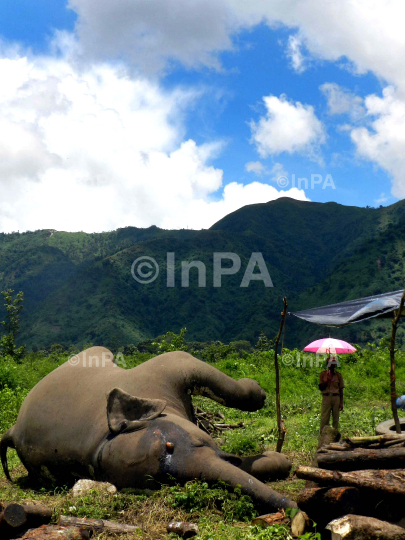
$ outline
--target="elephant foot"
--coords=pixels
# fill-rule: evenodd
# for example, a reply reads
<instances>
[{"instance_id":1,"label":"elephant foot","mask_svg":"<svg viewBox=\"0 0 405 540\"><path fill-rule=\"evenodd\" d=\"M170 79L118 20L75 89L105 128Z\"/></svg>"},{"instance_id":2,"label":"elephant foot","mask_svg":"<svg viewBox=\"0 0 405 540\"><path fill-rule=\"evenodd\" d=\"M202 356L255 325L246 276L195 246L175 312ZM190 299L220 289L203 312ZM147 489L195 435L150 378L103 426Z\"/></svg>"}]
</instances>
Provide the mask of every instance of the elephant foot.
<instances>
[{"instance_id":1,"label":"elephant foot","mask_svg":"<svg viewBox=\"0 0 405 540\"><path fill-rule=\"evenodd\" d=\"M284 479L288 477L292 466L290 460L282 454L274 451L267 451L262 454L254 456L246 457L241 458L242 462L238 467L261 481L271 481Z\"/></svg>"}]
</instances>

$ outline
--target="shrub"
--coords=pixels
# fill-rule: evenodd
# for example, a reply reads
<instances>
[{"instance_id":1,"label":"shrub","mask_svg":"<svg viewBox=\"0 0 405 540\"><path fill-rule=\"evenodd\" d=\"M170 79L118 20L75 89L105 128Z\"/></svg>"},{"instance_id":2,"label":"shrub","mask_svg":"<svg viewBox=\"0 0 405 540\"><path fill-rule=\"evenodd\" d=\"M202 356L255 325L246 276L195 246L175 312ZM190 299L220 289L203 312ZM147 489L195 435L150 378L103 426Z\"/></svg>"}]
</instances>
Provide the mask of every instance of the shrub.
<instances>
[{"instance_id":1,"label":"shrub","mask_svg":"<svg viewBox=\"0 0 405 540\"><path fill-rule=\"evenodd\" d=\"M179 507L188 512L192 512L206 510L222 510L224 521L250 521L257 516L254 506L250 497L242 494L239 487L234 488L231 492L224 483L220 482L211 488L206 482L202 482L190 481L183 488L177 485L169 488L169 495L167 499L168 503L175 507Z\"/></svg>"}]
</instances>

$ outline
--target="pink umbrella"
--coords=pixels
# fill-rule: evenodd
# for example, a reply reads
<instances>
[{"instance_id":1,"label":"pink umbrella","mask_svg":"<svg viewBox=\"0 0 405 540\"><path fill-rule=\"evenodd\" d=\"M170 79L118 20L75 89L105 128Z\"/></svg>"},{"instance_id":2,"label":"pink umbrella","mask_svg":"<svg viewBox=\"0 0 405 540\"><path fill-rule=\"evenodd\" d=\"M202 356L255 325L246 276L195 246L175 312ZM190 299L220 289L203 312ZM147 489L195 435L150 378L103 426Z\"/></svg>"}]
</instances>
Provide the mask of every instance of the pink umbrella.
<instances>
[{"instance_id":1,"label":"pink umbrella","mask_svg":"<svg viewBox=\"0 0 405 540\"><path fill-rule=\"evenodd\" d=\"M314 341L305 347L303 351L318 353L336 354L351 353L357 351L354 347L348 343L342 340L335 339L328 337L330 338L325 338Z\"/></svg>"}]
</instances>

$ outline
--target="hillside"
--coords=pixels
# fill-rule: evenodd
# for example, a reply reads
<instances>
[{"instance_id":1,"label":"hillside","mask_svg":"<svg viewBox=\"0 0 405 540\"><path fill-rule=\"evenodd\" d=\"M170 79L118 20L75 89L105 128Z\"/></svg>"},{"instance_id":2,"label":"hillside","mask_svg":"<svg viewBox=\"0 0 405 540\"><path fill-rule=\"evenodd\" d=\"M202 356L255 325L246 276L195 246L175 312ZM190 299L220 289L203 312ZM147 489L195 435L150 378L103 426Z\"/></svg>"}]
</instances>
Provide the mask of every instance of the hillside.
<instances>
[{"instance_id":1,"label":"hillside","mask_svg":"<svg viewBox=\"0 0 405 540\"><path fill-rule=\"evenodd\" d=\"M115 347L148 339L170 330L177 332L184 326L188 329L188 339L229 341L239 339L255 341L262 330L272 337L277 331L283 295L288 295L289 309L296 310L395 289L402 288L405 221L405 202L401 201L389 207L376 209L297 201L284 198L272 202L247 206L225 217L208 230L163 230L156 227L141 229L132 227L98 234L72 233L44 230L24 233L0 234L0 287L24 291L25 297L20 341L30 346L46 347L56 342L67 345L91 342ZM275 287L266 289L261 281L252 281L248 287L241 288L240 283L252 252L261 252ZM239 254L242 268L237 274L222 276L222 287L213 287L213 256L214 252L229 252ZM137 283L130 274L133 260L145 255L156 259L160 269L158 278L150 284ZM373 322L339 330L339 337L349 336L354 342L365 342L371 337L376 338L386 334L387 322ZM286 344L299 347L311 335L319 335L320 328L290 319L287 326ZM190 287L181 287L181 261L201 260L206 266L206 287L198 287L196 268L190 271ZM166 287L166 252L175 253L175 287Z\"/></svg>"}]
</instances>

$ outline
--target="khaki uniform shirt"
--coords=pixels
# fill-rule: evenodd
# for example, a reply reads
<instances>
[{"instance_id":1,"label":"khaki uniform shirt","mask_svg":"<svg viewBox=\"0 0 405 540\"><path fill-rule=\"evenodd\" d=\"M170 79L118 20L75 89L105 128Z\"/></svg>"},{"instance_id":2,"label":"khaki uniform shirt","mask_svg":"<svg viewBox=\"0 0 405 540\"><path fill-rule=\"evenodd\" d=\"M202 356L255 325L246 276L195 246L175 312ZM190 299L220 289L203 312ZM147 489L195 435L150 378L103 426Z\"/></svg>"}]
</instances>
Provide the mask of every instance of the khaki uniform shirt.
<instances>
[{"instance_id":1,"label":"khaki uniform shirt","mask_svg":"<svg viewBox=\"0 0 405 540\"><path fill-rule=\"evenodd\" d=\"M340 390L344 388L344 384L342 376L339 372L335 371L334 375L331 381L328 381L328 383L325 389L320 392L323 394L327 394L331 393L336 394L340 394ZM324 374L328 374L328 370L326 370L320 373L319 384L320 382L320 384L324 382L323 380Z\"/></svg>"}]
</instances>

